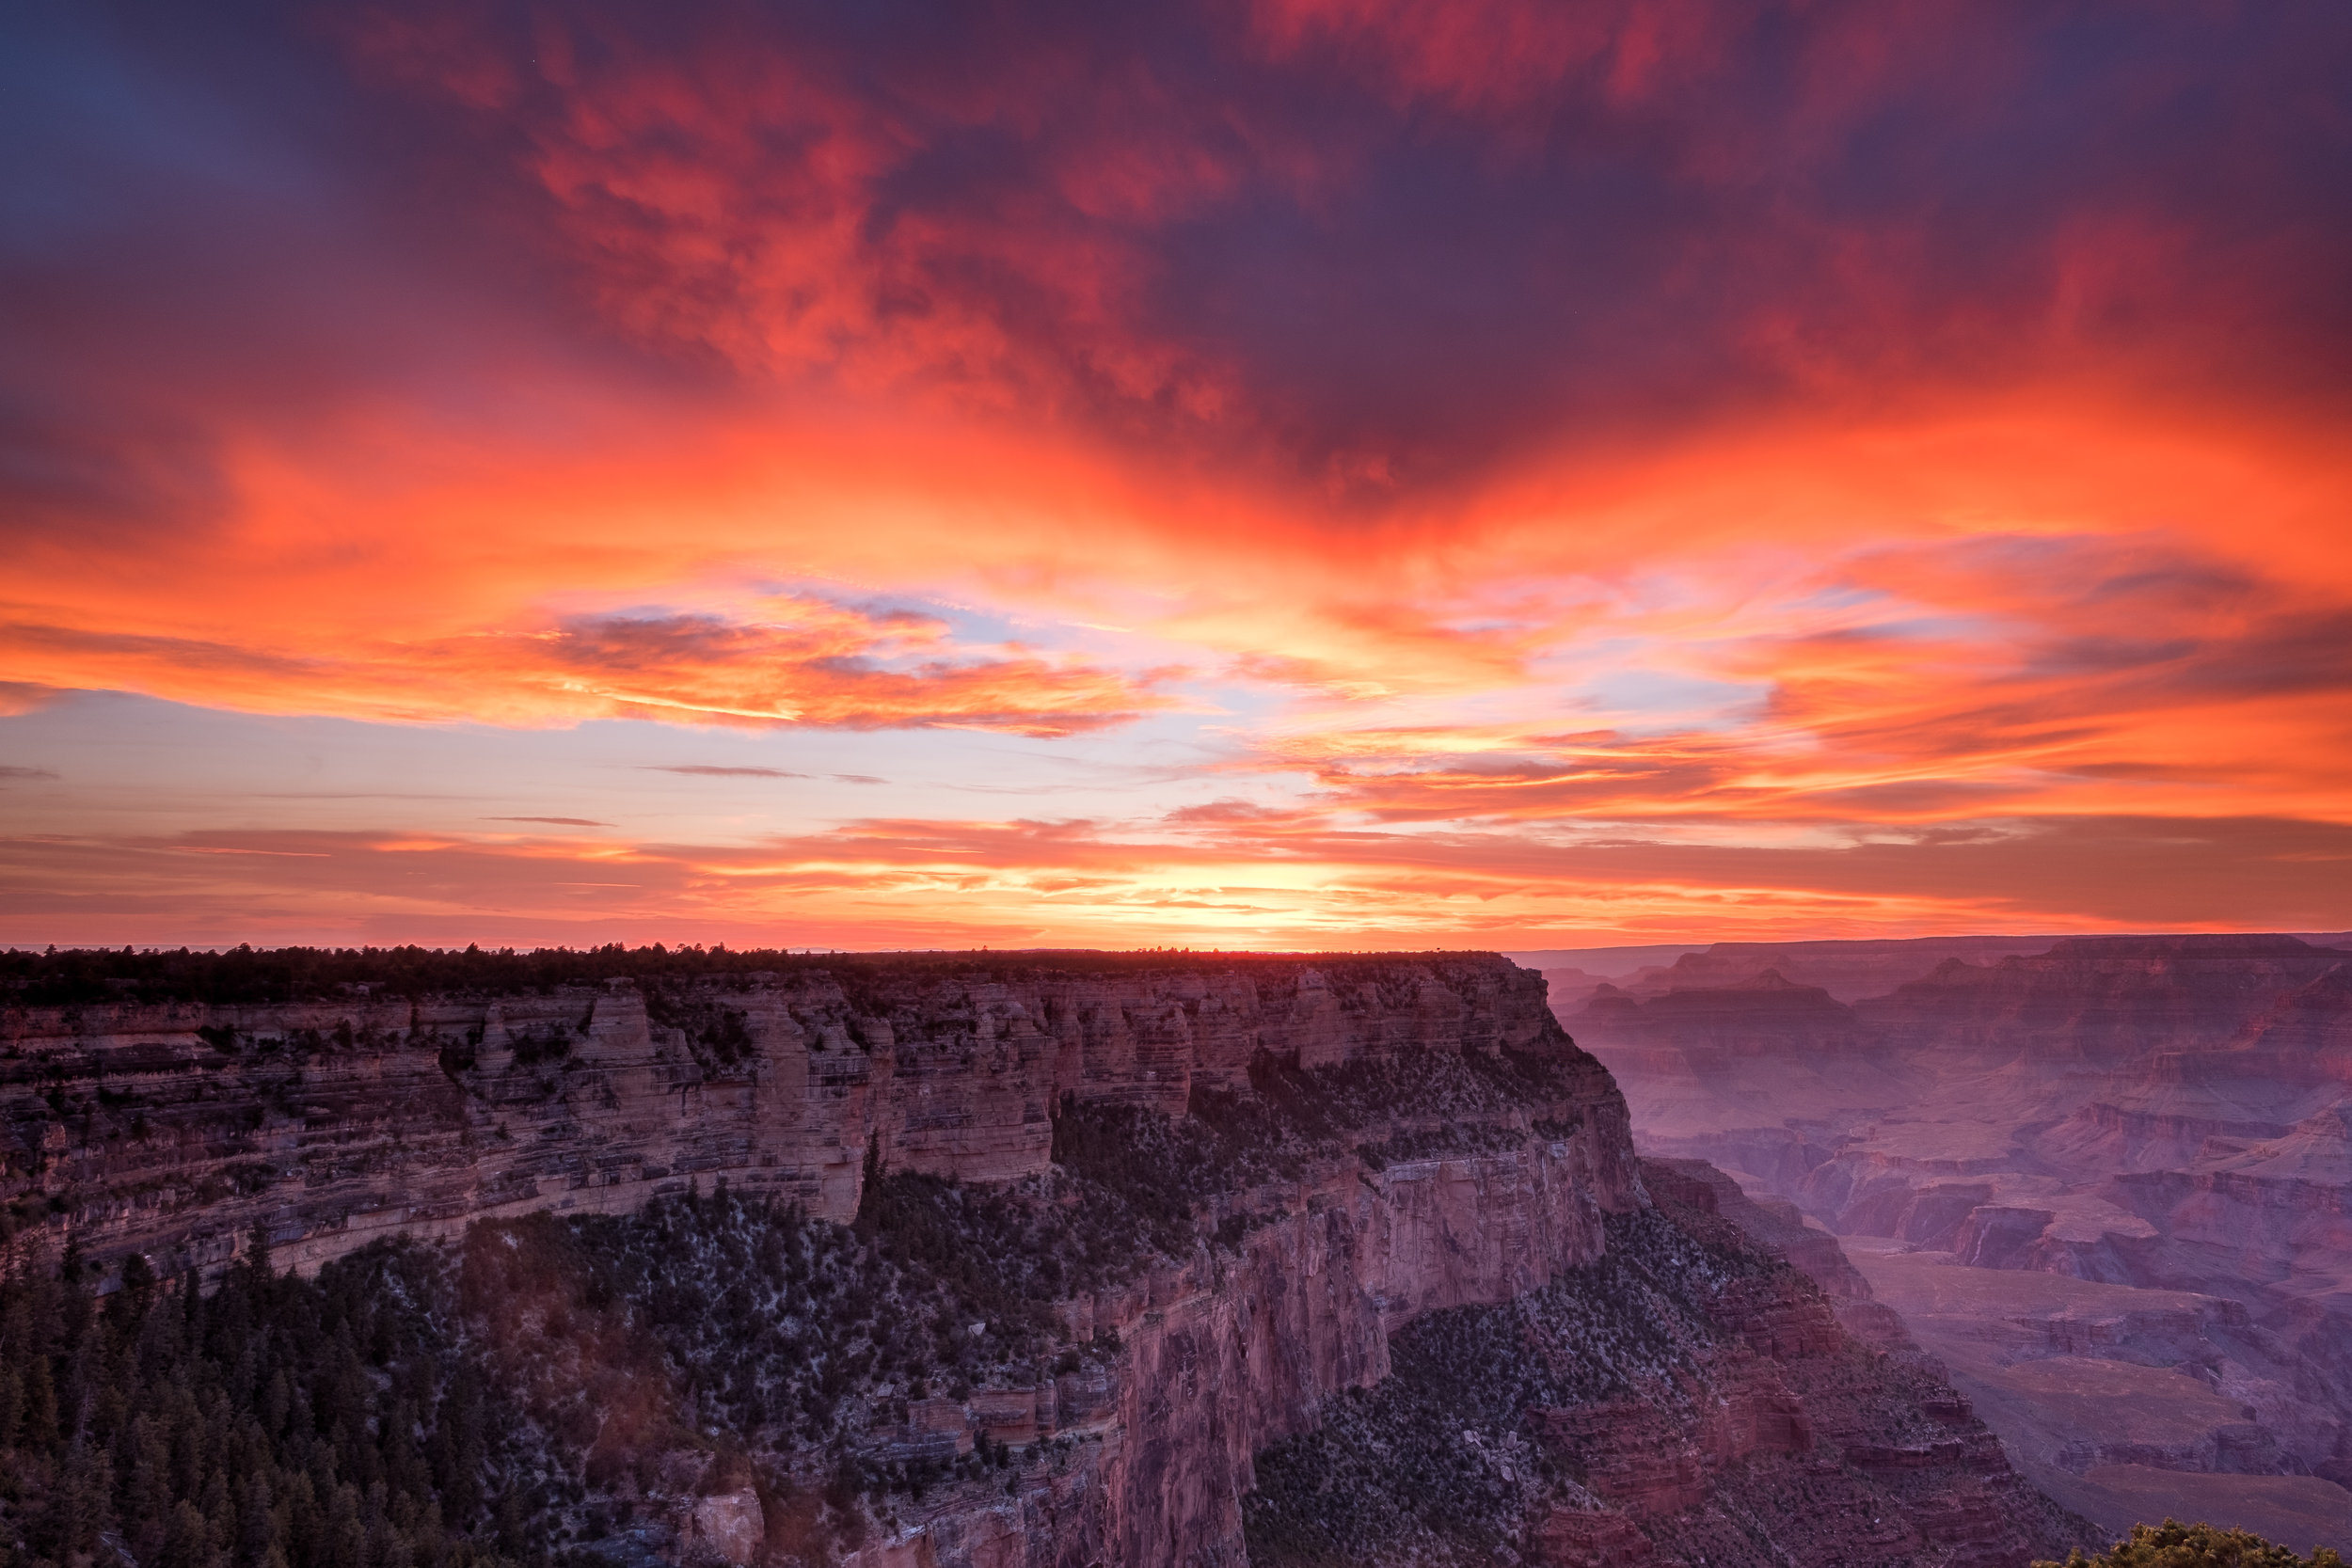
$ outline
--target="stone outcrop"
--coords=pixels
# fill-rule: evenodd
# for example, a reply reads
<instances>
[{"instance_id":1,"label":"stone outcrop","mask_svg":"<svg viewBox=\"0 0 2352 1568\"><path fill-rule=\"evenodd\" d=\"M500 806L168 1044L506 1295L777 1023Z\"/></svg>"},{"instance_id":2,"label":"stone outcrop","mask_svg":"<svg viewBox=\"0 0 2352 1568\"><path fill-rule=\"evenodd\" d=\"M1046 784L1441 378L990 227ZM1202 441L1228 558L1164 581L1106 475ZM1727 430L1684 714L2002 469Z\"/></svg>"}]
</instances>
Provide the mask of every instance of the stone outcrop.
<instances>
[{"instance_id":1,"label":"stone outcrop","mask_svg":"<svg viewBox=\"0 0 2352 1568\"><path fill-rule=\"evenodd\" d=\"M283 1261L308 1268L391 1232L453 1233L472 1219L532 1210L623 1212L696 1178L780 1194L836 1220L855 1212L868 1147L889 1166L994 1181L1041 1172L1049 1160L1052 1110L1061 1095L1182 1112L1195 1086L1237 1084L1259 1053L1313 1068L1418 1051L1486 1052L1557 1041L1540 978L1494 957L1460 956L1098 966L1077 956L1030 961L840 960L713 983L612 981L532 994L391 996L361 986L335 999L231 1007L180 1004L13 1008L0 1014L0 1147L18 1225L74 1235L94 1258L143 1251L161 1269L224 1262L259 1224Z\"/></svg>"},{"instance_id":2,"label":"stone outcrop","mask_svg":"<svg viewBox=\"0 0 2352 1568\"><path fill-rule=\"evenodd\" d=\"M1778 1253L1820 1289L1841 1327L1860 1342L1886 1352L1915 1349L1897 1314L1877 1300L1866 1276L1849 1260L1836 1238L1787 1199L1747 1193L1738 1182L1706 1162L1668 1160L1655 1163L1705 1191L1704 1200L1693 1192L1686 1201L1707 1203L1758 1244Z\"/></svg>"}]
</instances>

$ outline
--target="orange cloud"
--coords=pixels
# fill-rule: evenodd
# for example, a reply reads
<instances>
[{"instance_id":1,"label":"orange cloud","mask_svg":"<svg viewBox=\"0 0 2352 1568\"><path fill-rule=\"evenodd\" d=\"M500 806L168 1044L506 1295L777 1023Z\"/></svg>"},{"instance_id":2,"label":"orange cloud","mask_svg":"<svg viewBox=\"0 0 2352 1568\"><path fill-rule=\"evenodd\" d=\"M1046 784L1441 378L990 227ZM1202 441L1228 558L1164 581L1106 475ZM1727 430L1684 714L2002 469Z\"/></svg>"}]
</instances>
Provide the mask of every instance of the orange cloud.
<instances>
[{"instance_id":1,"label":"orange cloud","mask_svg":"<svg viewBox=\"0 0 2352 1568\"><path fill-rule=\"evenodd\" d=\"M1835 574L1840 593L1867 599L1818 611L1825 626L1768 626L1669 655L1680 666L1739 680L1755 696L1707 725L1562 732L1555 719L1502 724L1333 725L1267 736L1261 760L1311 775L1327 804L1393 820L1721 820L1912 823L1964 820L1990 813L2267 815L2343 821L2352 785L2352 606L2145 542L1987 540L1873 559Z\"/></svg>"},{"instance_id":2,"label":"orange cloud","mask_svg":"<svg viewBox=\"0 0 2352 1568\"><path fill-rule=\"evenodd\" d=\"M302 651L292 638L237 643L34 625L0 625L0 651L66 686L132 689L210 705L414 722L469 720L534 726L614 717L728 725L864 728L956 726L1056 736L1105 726L1170 704L1152 688L1166 673L1136 678L1081 662L1003 649L977 656L952 646L944 622L901 611L866 611L807 596L785 596L762 607L773 619L744 623L704 614L583 614L529 630L499 629L429 639L346 642L324 651Z\"/></svg>"},{"instance_id":3,"label":"orange cloud","mask_svg":"<svg viewBox=\"0 0 2352 1568\"><path fill-rule=\"evenodd\" d=\"M723 427L569 456L469 450L375 430L243 466L233 523L187 546L143 548L99 574L57 537L19 552L3 643L15 673L46 688L106 687L252 711L541 725L618 715L695 723L977 727L1067 736L1175 708L1169 663L1293 694L1294 706L1226 730L1235 767L1301 771L1335 803L1394 820L1565 820L1709 816L1766 820L1949 821L1986 810L2340 816L2348 783L2343 619L2352 603L2352 565L2330 521L2352 498L2344 464L2296 437L2089 407L2073 412L1970 413L1905 429L1777 426L1510 479L1424 523L1343 537L1247 489L1142 497L1100 461L1052 447L942 436L889 464L878 437L767 449ZM786 566L841 584L993 602L1052 635L1105 625L1125 658L963 641L940 622L746 587ZM1576 684L1609 668L1728 683L1709 712L1628 712ZM350 543L323 550L317 520L333 504Z\"/></svg>"}]
</instances>

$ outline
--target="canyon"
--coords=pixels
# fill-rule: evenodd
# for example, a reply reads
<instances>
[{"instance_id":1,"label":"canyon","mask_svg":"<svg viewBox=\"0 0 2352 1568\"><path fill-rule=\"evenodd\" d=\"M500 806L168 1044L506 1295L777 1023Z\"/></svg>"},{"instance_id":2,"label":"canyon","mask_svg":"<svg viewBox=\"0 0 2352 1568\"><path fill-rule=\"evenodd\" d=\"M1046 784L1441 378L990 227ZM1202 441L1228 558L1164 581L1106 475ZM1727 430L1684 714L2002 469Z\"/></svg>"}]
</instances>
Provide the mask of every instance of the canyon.
<instances>
[{"instance_id":1,"label":"canyon","mask_svg":"<svg viewBox=\"0 0 2352 1568\"><path fill-rule=\"evenodd\" d=\"M1934 940L1913 942L1725 944L1609 978L1551 954L1576 985L1556 1002L1565 1025L1613 1069L1647 1153L1709 1161L1832 1236L2003 1437L2018 1465L2047 1493L2110 1529L2159 1512L2191 1512L2296 1543L2352 1546L2352 941L2321 934Z\"/></svg>"},{"instance_id":2,"label":"canyon","mask_svg":"<svg viewBox=\"0 0 2352 1568\"><path fill-rule=\"evenodd\" d=\"M1477 1506L1420 1515L1353 1555L1359 1562L2020 1563L2097 1537L2036 1492L1836 1248L1702 1166L1637 1161L1624 1096L1553 1018L1541 977L1491 954L1276 958L1070 954L648 959L612 953L523 971L489 957L371 968L359 958L261 984L227 959L85 964L70 980L21 964L0 1026L10 1257L27 1268L67 1244L106 1290L160 1276L238 1286L262 1259L348 1286L354 1266L468 1281L467 1336L561 1478L535 1506L580 1563L845 1561L862 1568L986 1568L1314 1562L1316 1531L1356 1528L1397 1491L1393 1444L1349 1450L1391 1398L1440 1419L1415 1441ZM1427 1383L1446 1346L1472 1345L1480 1378ZM1536 1401L1470 1405L1524 1374Z\"/></svg>"}]
</instances>

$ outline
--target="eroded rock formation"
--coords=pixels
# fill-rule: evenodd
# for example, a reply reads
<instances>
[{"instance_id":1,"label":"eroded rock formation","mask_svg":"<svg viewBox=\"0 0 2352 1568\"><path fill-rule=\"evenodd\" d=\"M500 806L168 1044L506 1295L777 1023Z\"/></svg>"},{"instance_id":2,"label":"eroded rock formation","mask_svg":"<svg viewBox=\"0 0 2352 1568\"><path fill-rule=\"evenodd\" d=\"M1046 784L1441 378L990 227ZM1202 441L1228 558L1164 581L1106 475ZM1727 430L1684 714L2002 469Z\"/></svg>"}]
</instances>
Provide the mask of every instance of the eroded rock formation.
<instances>
[{"instance_id":1,"label":"eroded rock formation","mask_svg":"<svg viewBox=\"0 0 2352 1568\"><path fill-rule=\"evenodd\" d=\"M0 1123L7 1185L20 1225L70 1227L94 1257L145 1251L160 1268L219 1263L261 1223L282 1259L310 1268L383 1233L450 1233L483 1215L626 1210L698 1176L789 1196L835 1220L853 1214L868 1146L891 1167L992 1181L1041 1173L1049 1160L1052 1110L1061 1095L1182 1113L1195 1086L1237 1084L1260 1052L1308 1069L1418 1051L1488 1052L1557 1041L1540 978L1492 957L1142 965L1078 955L1030 962L840 961L694 984L622 978L530 994L388 994L361 984L335 999L212 1006L183 1002L13 1007L0 1013Z\"/></svg>"},{"instance_id":2,"label":"eroded rock formation","mask_svg":"<svg viewBox=\"0 0 2352 1568\"><path fill-rule=\"evenodd\" d=\"M1619 1075L1647 1148L1716 1162L1850 1238L1877 1238L1975 1270L2050 1273L2120 1288L2192 1293L2242 1313L2233 1324L2213 1320L2193 1350L2121 1332L2094 1354L2181 1369L2187 1378L2165 1439L2114 1449L2033 1435L2032 1449L2071 1475L2125 1464L2352 1479L2352 953L2291 937L2231 936L2074 939L1986 963L1948 958L1915 979L1850 1005L1773 975L1649 997L1602 991L1565 1021ZM2036 1407L2098 1425L2093 1372L2052 1383ZM2003 1334L2000 1370L2037 1353ZM1688 965L1694 975L1738 967L1732 956ZM2263 1443L2225 1428L2259 1422ZM2017 1430L2058 1431L2037 1414ZM2217 1393L2208 1420L2197 1390ZM2035 1403L2018 1382L2014 1409ZM1946 1348L1965 1365L1968 1343Z\"/></svg>"}]
</instances>

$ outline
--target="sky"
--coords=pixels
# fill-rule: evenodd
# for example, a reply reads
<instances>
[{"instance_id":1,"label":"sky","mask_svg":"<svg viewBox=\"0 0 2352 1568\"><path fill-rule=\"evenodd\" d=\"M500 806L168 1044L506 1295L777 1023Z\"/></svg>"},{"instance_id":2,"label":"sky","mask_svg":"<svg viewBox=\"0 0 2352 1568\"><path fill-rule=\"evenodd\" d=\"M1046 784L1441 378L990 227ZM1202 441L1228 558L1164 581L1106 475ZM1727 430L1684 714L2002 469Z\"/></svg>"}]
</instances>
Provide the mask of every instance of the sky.
<instances>
[{"instance_id":1,"label":"sky","mask_svg":"<svg viewBox=\"0 0 2352 1568\"><path fill-rule=\"evenodd\" d=\"M738 946L1491 947L2011 931L2352 927L2352 9L2248 0L1221 0L1139 7L1038 3L22 4L0 23L0 943L723 942Z\"/></svg>"}]
</instances>

